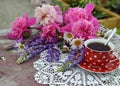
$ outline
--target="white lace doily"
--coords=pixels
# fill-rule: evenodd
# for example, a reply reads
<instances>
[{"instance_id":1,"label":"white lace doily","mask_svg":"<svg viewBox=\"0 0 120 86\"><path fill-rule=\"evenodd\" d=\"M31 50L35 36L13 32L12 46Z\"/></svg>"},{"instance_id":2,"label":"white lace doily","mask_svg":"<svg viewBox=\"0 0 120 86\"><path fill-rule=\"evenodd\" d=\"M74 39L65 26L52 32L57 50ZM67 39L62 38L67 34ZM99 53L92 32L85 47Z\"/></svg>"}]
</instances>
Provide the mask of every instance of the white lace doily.
<instances>
[{"instance_id":1,"label":"white lace doily","mask_svg":"<svg viewBox=\"0 0 120 86\"><path fill-rule=\"evenodd\" d=\"M120 86L120 66L114 71L110 73L106 73L102 74L98 73L94 73L88 72L78 67L76 67L72 69L65 72L57 72L57 67L58 67L63 64L61 63L64 62L65 58L67 58L67 55L65 54L61 55L61 57L59 58L61 58L59 62L50 63L45 60L46 52L44 52L40 55L40 59L33 63L34 68L38 71L37 72L34 76L34 77L37 82L37 83L44 84L49 84L49 86ZM115 35L111 41L115 44L115 48L114 53L116 56L117 57L120 59L120 37L117 35Z\"/></svg>"},{"instance_id":2,"label":"white lace doily","mask_svg":"<svg viewBox=\"0 0 120 86\"><path fill-rule=\"evenodd\" d=\"M38 83L43 84L49 84L51 86L89 86L87 85L92 86L120 86L120 67L116 70L110 73L102 74L92 73L85 71L82 69L78 67L74 68L71 70L69 70L65 72L57 72L57 67L58 67L63 64L61 62L64 62L60 60L60 62L54 63L50 63L48 62L44 59L45 57L45 52L41 54L41 57L38 61L34 62L34 67L37 71L37 72L34 77L35 77L35 79ZM67 55L63 55L60 57L65 58L63 57ZM118 53L119 54L120 56L120 53Z\"/></svg>"}]
</instances>

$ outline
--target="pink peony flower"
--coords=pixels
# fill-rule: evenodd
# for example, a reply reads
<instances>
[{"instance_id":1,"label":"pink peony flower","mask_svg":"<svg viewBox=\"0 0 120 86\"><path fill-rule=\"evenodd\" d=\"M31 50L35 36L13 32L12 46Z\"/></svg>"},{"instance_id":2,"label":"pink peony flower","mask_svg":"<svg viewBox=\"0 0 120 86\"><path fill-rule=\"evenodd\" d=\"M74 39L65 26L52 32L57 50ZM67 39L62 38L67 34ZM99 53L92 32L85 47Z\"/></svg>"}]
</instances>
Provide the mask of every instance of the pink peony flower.
<instances>
[{"instance_id":1,"label":"pink peony flower","mask_svg":"<svg viewBox=\"0 0 120 86\"><path fill-rule=\"evenodd\" d=\"M88 17L86 10L83 9L78 7L74 7L76 8L71 8L66 11L63 17L65 24L66 24L70 23L75 22L83 18L83 19L87 19Z\"/></svg>"},{"instance_id":2,"label":"pink peony flower","mask_svg":"<svg viewBox=\"0 0 120 86\"><path fill-rule=\"evenodd\" d=\"M51 25L44 26L42 29L42 33L40 33L40 36L45 39L49 41L50 42L51 42L53 41L51 40L55 38L55 40L57 36L56 31L56 27L54 24L49 24ZM60 28L57 29L59 32L60 30Z\"/></svg>"},{"instance_id":3,"label":"pink peony flower","mask_svg":"<svg viewBox=\"0 0 120 86\"><path fill-rule=\"evenodd\" d=\"M71 32L76 38L80 38L80 37L84 39L85 40L91 38L96 37L96 32L99 31L99 24L97 19L93 16L91 12L92 12L94 8L94 4L88 4L84 7L86 8L81 8L75 7L77 8L71 8L66 11L64 15L64 21L66 25L63 27L62 26L62 31L65 32Z\"/></svg>"},{"instance_id":4,"label":"pink peony flower","mask_svg":"<svg viewBox=\"0 0 120 86\"><path fill-rule=\"evenodd\" d=\"M96 32L100 30L99 29L97 26L93 26L95 25L91 22L87 20L83 19L81 20L80 20L76 22L72 25L71 30L72 34L77 38L81 38L80 37L84 39L84 40L88 39L92 37L96 37Z\"/></svg>"},{"instance_id":5,"label":"pink peony flower","mask_svg":"<svg viewBox=\"0 0 120 86\"><path fill-rule=\"evenodd\" d=\"M62 24L63 20L62 15L62 13L59 7L58 6L54 6L48 5L43 4L42 7L36 7L35 12L35 17L37 18L37 22L38 24L43 26L48 24L55 23L55 22L58 23Z\"/></svg>"},{"instance_id":6,"label":"pink peony flower","mask_svg":"<svg viewBox=\"0 0 120 86\"><path fill-rule=\"evenodd\" d=\"M70 23L75 22L81 19L87 19L91 16L91 12L92 12L94 8L94 4L88 4L84 7L86 8L81 8L77 7L68 9L65 13L63 19L64 17L64 21L66 25L67 24Z\"/></svg>"},{"instance_id":7,"label":"pink peony flower","mask_svg":"<svg viewBox=\"0 0 120 86\"><path fill-rule=\"evenodd\" d=\"M67 32L71 32L74 36L76 38L83 38L85 41L87 39L96 37L96 32L99 31L99 23L98 25L97 20L95 24L93 22L96 20L92 21L89 21L85 19L82 19L76 22L67 24L66 26L62 27L62 32L65 32L63 33Z\"/></svg>"},{"instance_id":8,"label":"pink peony flower","mask_svg":"<svg viewBox=\"0 0 120 86\"><path fill-rule=\"evenodd\" d=\"M22 39L23 38L23 34L27 31L30 31L28 30L27 30L29 26L33 25L34 23L35 25L36 19L34 18L30 18L29 20L27 12L24 17L19 17L13 22L12 26L11 31L7 34L8 38L12 39L16 39L14 40L18 39Z\"/></svg>"},{"instance_id":9,"label":"pink peony flower","mask_svg":"<svg viewBox=\"0 0 120 86\"><path fill-rule=\"evenodd\" d=\"M91 14L94 9L94 6L96 5L92 4L86 4L86 7L85 5L84 10L86 10L88 15L92 15Z\"/></svg>"}]
</instances>

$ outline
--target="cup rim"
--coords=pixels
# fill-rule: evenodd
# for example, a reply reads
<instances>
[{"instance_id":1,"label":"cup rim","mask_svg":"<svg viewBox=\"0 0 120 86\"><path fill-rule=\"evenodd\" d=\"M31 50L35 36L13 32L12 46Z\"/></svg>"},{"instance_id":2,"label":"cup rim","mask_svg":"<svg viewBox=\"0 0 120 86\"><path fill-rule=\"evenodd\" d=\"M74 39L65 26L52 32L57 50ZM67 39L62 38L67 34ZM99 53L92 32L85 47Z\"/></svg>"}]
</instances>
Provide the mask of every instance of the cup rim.
<instances>
[{"instance_id":1,"label":"cup rim","mask_svg":"<svg viewBox=\"0 0 120 86\"><path fill-rule=\"evenodd\" d=\"M105 43L107 40L103 38L92 38L94 39L89 39L84 42L85 47L96 52L109 52L114 50L114 44L111 42L108 43L108 45L110 48L110 50L106 51L104 51L94 50L88 47L87 45L91 43L96 42Z\"/></svg>"}]
</instances>

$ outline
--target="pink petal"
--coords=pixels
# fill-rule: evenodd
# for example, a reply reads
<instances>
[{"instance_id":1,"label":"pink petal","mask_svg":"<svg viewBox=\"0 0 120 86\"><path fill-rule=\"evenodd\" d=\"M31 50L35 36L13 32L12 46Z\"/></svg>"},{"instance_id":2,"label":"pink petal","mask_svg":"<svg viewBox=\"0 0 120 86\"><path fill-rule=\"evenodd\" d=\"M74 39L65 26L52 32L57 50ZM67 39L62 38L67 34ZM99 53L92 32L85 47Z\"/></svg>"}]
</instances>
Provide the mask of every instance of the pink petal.
<instances>
[{"instance_id":1,"label":"pink petal","mask_svg":"<svg viewBox=\"0 0 120 86\"><path fill-rule=\"evenodd\" d=\"M29 18L28 17L28 13L25 13L24 17L26 22L26 26L28 26L28 22Z\"/></svg>"},{"instance_id":2,"label":"pink petal","mask_svg":"<svg viewBox=\"0 0 120 86\"><path fill-rule=\"evenodd\" d=\"M24 16L24 17L26 21L26 27L28 27L36 23L36 18L35 17L31 18L28 18L28 14L27 12Z\"/></svg>"},{"instance_id":3,"label":"pink petal","mask_svg":"<svg viewBox=\"0 0 120 86\"><path fill-rule=\"evenodd\" d=\"M88 15L91 14L94 9L95 5L93 4L87 4L84 9L87 11Z\"/></svg>"},{"instance_id":4,"label":"pink petal","mask_svg":"<svg viewBox=\"0 0 120 86\"><path fill-rule=\"evenodd\" d=\"M93 16L91 14L88 20L92 22L90 23L92 23L96 26L99 26L99 24L98 20Z\"/></svg>"},{"instance_id":5,"label":"pink petal","mask_svg":"<svg viewBox=\"0 0 120 86\"><path fill-rule=\"evenodd\" d=\"M66 26L62 27L62 32L71 32L72 23L67 24Z\"/></svg>"},{"instance_id":6,"label":"pink petal","mask_svg":"<svg viewBox=\"0 0 120 86\"><path fill-rule=\"evenodd\" d=\"M37 30L41 30L42 28L42 26L36 26L35 30L36 29Z\"/></svg>"},{"instance_id":7,"label":"pink petal","mask_svg":"<svg viewBox=\"0 0 120 86\"><path fill-rule=\"evenodd\" d=\"M36 18L34 17L35 18L30 18L27 26L30 26L35 24L36 22Z\"/></svg>"},{"instance_id":8,"label":"pink petal","mask_svg":"<svg viewBox=\"0 0 120 86\"><path fill-rule=\"evenodd\" d=\"M63 20L62 12L59 6L54 6L57 13L56 22L60 24L62 24Z\"/></svg>"},{"instance_id":9,"label":"pink petal","mask_svg":"<svg viewBox=\"0 0 120 86\"><path fill-rule=\"evenodd\" d=\"M23 31L19 31L19 33L17 37L18 39L22 37L23 35Z\"/></svg>"},{"instance_id":10,"label":"pink petal","mask_svg":"<svg viewBox=\"0 0 120 86\"><path fill-rule=\"evenodd\" d=\"M61 28L58 24L54 23L53 25L57 28L57 30L61 32Z\"/></svg>"},{"instance_id":11,"label":"pink petal","mask_svg":"<svg viewBox=\"0 0 120 86\"><path fill-rule=\"evenodd\" d=\"M11 34L13 33L8 33L7 36L10 40L11 39L16 40L17 38L13 35Z\"/></svg>"}]
</instances>

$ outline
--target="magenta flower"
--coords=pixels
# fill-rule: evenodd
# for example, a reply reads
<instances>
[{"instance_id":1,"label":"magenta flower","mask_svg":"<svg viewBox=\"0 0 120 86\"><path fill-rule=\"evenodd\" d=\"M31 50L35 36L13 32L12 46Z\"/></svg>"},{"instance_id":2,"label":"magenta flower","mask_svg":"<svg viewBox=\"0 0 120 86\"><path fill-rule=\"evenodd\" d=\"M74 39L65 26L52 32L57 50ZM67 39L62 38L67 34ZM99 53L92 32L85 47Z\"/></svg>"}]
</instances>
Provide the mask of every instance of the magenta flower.
<instances>
[{"instance_id":1,"label":"magenta flower","mask_svg":"<svg viewBox=\"0 0 120 86\"><path fill-rule=\"evenodd\" d=\"M71 8L66 11L63 17L65 24L66 24L70 23L75 22L83 18L83 19L87 19L88 18L87 11L81 8L77 7L73 8Z\"/></svg>"},{"instance_id":2,"label":"magenta flower","mask_svg":"<svg viewBox=\"0 0 120 86\"><path fill-rule=\"evenodd\" d=\"M92 14L90 13L92 12L94 8L94 4L88 4L84 7L86 8L81 8L77 7L68 9L65 13L63 19L64 17L64 21L66 25L67 24L70 23L75 22L81 19L87 19L87 21Z\"/></svg>"},{"instance_id":3,"label":"magenta flower","mask_svg":"<svg viewBox=\"0 0 120 86\"><path fill-rule=\"evenodd\" d=\"M28 33L31 33L31 31L28 30L28 26L29 27L34 24L35 24L36 20L36 18L28 18L28 14L27 13L23 16L25 17L19 17L13 22L12 26L11 31L7 34L8 38L16 40L17 39L22 39L23 37L23 35L26 31L30 31Z\"/></svg>"},{"instance_id":4,"label":"magenta flower","mask_svg":"<svg viewBox=\"0 0 120 86\"><path fill-rule=\"evenodd\" d=\"M91 22L84 19L81 20L76 22L72 25L71 30L72 34L77 38L83 38L85 40L91 38L96 37L96 32L100 30L99 29L97 26L93 26L95 25Z\"/></svg>"},{"instance_id":5,"label":"magenta flower","mask_svg":"<svg viewBox=\"0 0 120 86\"><path fill-rule=\"evenodd\" d=\"M62 31L65 32L70 32L75 36L73 37L79 38L83 38L85 40L91 38L96 37L96 32L99 31L99 24L97 19L93 16L91 12L92 12L94 8L94 4L88 4L84 7L86 8L81 8L75 7L77 8L71 8L66 11L64 15L64 21L66 25L62 28Z\"/></svg>"},{"instance_id":6,"label":"magenta flower","mask_svg":"<svg viewBox=\"0 0 120 86\"><path fill-rule=\"evenodd\" d=\"M53 39L56 39L57 35L56 32L56 27L59 32L60 32L60 26L58 29L56 26L56 24L49 24L51 25L44 26L42 29L42 33L40 33L40 36L45 39L49 41L50 42L52 42Z\"/></svg>"},{"instance_id":7,"label":"magenta flower","mask_svg":"<svg viewBox=\"0 0 120 86\"><path fill-rule=\"evenodd\" d=\"M99 25L97 24L92 23L95 21L91 22L93 21L89 21L85 19L82 19L78 21L73 23L70 23L63 27L62 30L64 32L71 32L74 36L76 38L83 38L85 41L87 39L96 37L96 32L99 31Z\"/></svg>"}]
</instances>

